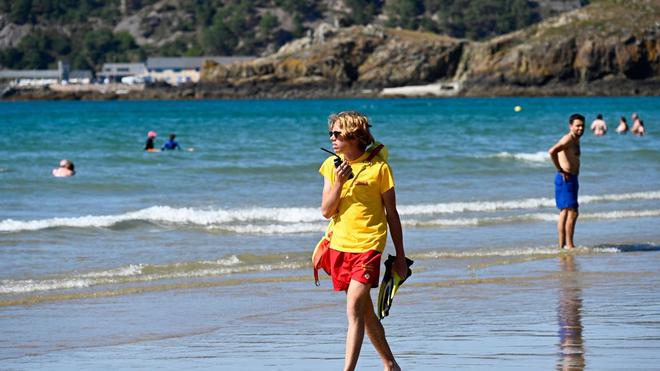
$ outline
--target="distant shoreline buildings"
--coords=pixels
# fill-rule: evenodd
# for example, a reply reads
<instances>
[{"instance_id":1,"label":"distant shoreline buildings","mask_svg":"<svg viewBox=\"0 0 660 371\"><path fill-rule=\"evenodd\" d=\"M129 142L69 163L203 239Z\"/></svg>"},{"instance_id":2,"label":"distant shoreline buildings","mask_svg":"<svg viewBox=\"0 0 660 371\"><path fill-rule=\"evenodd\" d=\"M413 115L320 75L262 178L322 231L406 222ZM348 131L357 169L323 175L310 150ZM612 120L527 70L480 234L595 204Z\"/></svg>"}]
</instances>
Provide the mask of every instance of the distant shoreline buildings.
<instances>
[{"instance_id":1,"label":"distant shoreline buildings","mask_svg":"<svg viewBox=\"0 0 660 371\"><path fill-rule=\"evenodd\" d=\"M16 88L32 88L47 87L53 85L101 85L114 84L139 85L155 83L163 83L174 86L199 82L202 66L207 61L212 61L221 65L227 65L237 62L246 62L257 58L253 56L205 56L201 57L149 57L145 62L137 63L104 63L100 71L95 74L90 70L70 70L68 64L61 61L58 62L58 68L50 70L0 70L0 80L9 81L10 86Z\"/></svg>"}]
</instances>

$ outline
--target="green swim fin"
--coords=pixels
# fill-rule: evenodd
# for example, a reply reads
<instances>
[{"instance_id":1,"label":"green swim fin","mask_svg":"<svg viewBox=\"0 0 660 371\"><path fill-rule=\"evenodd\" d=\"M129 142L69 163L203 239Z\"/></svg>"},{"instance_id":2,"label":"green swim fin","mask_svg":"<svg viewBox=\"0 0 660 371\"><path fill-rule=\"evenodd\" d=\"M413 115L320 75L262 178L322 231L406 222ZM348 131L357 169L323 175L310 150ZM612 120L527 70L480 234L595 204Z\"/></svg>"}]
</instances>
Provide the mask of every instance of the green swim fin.
<instances>
[{"instance_id":1,"label":"green swim fin","mask_svg":"<svg viewBox=\"0 0 660 371\"><path fill-rule=\"evenodd\" d=\"M412 275L410 267L414 262L410 259L406 258L406 262L408 266L407 278L403 279L396 273L392 271L392 267L395 257L390 254L384 264L386 269L381 284L378 297L377 315L380 320L389 315L389 311L391 307L393 299L399 287L406 279Z\"/></svg>"}]
</instances>

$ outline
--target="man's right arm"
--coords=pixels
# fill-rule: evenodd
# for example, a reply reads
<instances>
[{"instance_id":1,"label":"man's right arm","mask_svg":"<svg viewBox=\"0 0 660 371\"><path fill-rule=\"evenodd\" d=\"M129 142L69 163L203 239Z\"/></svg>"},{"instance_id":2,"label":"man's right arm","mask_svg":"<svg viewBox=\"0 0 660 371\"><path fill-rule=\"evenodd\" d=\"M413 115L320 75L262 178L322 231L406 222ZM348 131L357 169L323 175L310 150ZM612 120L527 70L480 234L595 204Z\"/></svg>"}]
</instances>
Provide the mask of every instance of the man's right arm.
<instances>
[{"instance_id":1,"label":"man's right arm","mask_svg":"<svg viewBox=\"0 0 660 371\"><path fill-rule=\"evenodd\" d=\"M564 137L558 141L554 146L550 148L548 152L553 163L557 170L563 175L565 179L568 178L568 174L565 173L560 164L558 156L559 152L560 152L566 149L566 141Z\"/></svg>"},{"instance_id":2,"label":"man's right arm","mask_svg":"<svg viewBox=\"0 0 660 371\"><path fill-rule=\"evenodd\" d=\"M338 212L342 189L344 184L352 173L352 170L348 162L343 161L339 167L335 167L332 171L334 171L334 182L324 173L324 183L321 208L322 215L328 219L334 216Z\"/></svg>"},{"instance_id":3,"label":"man's right arm","mask_svg":"<svg viewBox=\"0 0 660 371\"><path fill-rule=\"evenodd\" d=\"M331 182L329 178L324 177L324 183L322 199L321 208L321 213L326 219L330 219L332 217L336 214L338 210L341 197L341 192L343 184L338 181Z\"/></svg>"}]
</instances>

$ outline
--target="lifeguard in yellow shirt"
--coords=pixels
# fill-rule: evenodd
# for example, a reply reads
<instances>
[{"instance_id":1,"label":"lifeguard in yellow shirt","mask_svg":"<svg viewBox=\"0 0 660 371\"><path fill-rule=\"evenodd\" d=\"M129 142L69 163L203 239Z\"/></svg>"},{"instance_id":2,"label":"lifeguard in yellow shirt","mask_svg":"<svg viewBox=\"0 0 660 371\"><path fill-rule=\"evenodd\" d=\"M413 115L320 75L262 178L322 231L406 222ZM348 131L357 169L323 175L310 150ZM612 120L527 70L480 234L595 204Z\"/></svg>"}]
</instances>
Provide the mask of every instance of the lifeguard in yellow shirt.
<instances>
[{"instance_id":1,"label":"lifeguard in yellow shirt","mask_svg":"<svg viewBox=\"0 0 660 371\"><path fill-rule=\"evenodd\" d=\"M370 294L370 289L378 286L381 256L386 244L388 225L397 256L393 268L402 278L406 277L408 268L405 257L401 224L397 209L393 176L389 165L386 161L387 153L382 146L374 146L375 142L370 130L369 118L358 112L343 112L329 117L329 134L333 149L344 160L335 168L334 156L330 156L321 166L320 171L324 178L321 210L324 217L333 219L334 224L330 245L331 275L335 291L346 291L348 326L346 342L345 370L355 370L364 337L365 330L383 362L386 370L400 370L387 342L383 327L376 315Z\"/></svg>"}]
</instances>

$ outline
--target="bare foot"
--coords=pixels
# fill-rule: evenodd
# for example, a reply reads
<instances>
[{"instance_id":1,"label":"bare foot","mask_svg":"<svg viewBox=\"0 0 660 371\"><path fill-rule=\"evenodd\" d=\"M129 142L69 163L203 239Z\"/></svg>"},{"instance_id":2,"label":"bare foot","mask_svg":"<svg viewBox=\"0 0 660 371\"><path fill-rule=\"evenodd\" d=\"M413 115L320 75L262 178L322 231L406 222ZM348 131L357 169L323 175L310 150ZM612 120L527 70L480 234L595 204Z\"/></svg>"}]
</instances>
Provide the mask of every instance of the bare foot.
<instances>
[{"instance_id":1,"label":"bare foot","mask_svg":"<svg viewBox=\"0 0 660 371\"><path fill-rule=\"evenodd\" d=\"M401 371L401 369L398 364L394 361L394 362L385 365L384 370L385 371Z\"/></svg>"}]
</instances>

